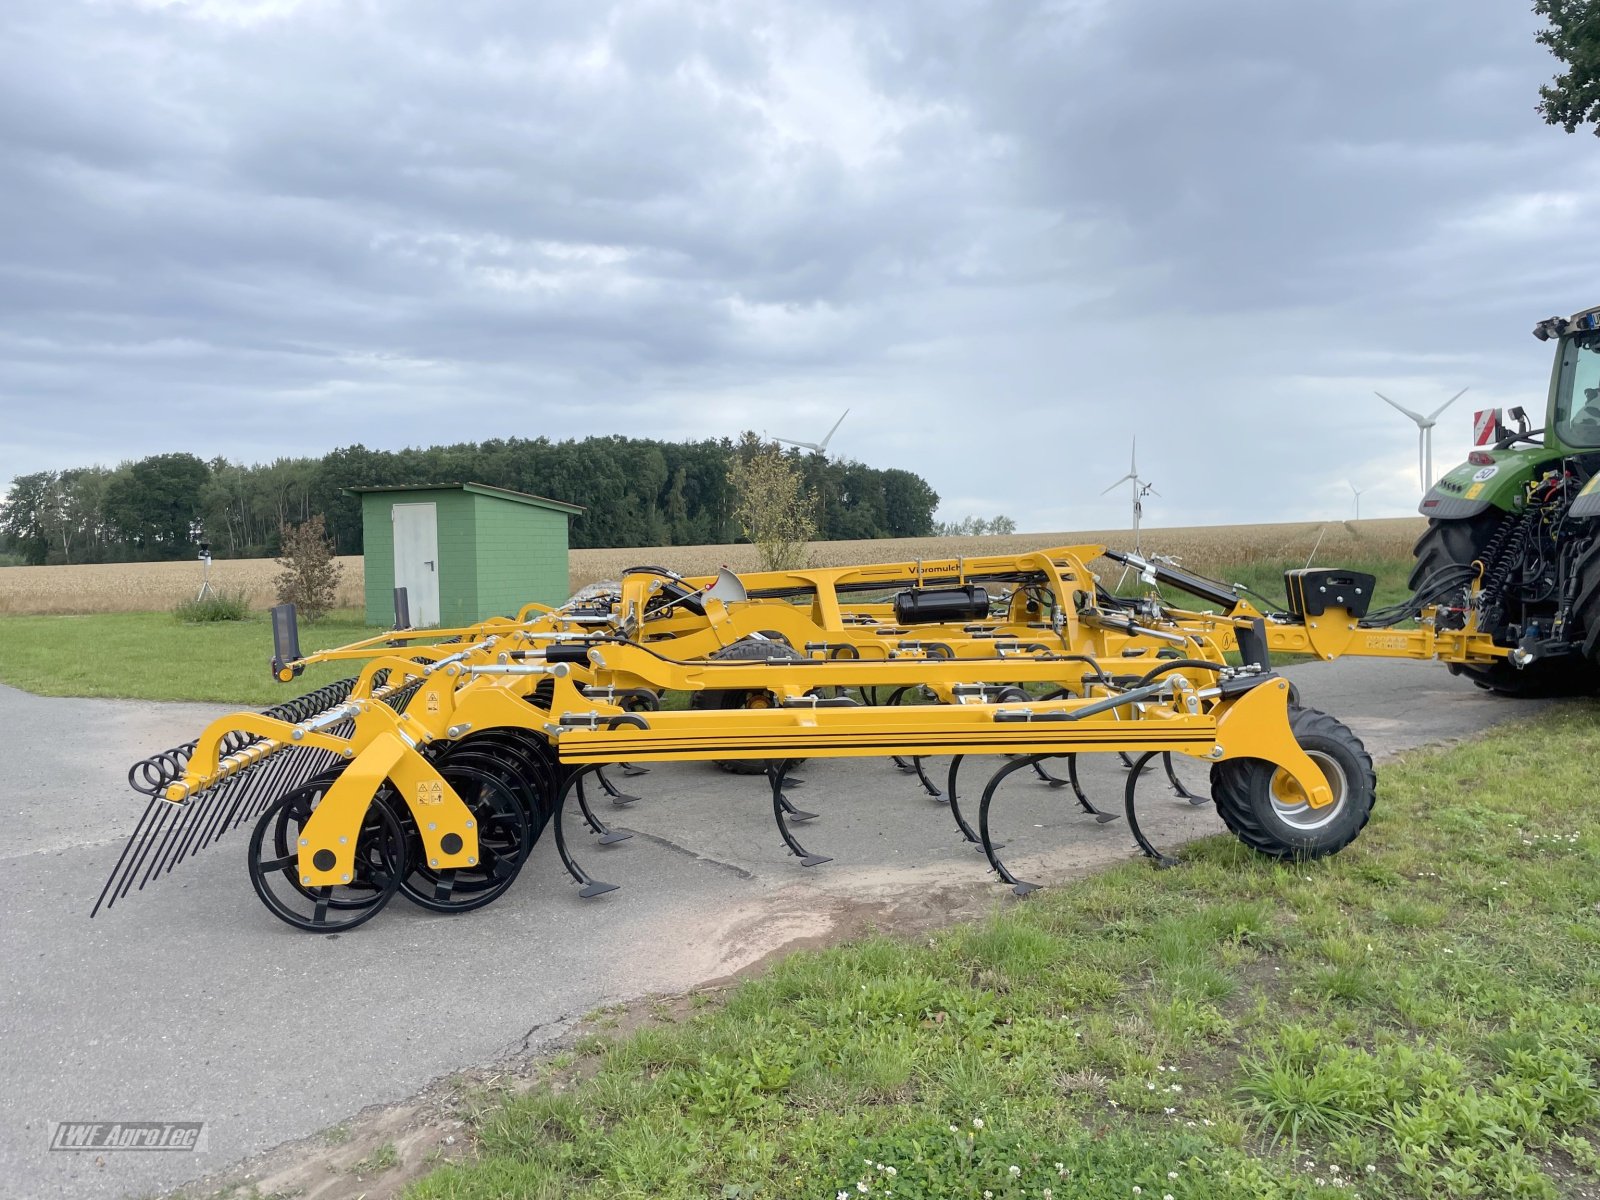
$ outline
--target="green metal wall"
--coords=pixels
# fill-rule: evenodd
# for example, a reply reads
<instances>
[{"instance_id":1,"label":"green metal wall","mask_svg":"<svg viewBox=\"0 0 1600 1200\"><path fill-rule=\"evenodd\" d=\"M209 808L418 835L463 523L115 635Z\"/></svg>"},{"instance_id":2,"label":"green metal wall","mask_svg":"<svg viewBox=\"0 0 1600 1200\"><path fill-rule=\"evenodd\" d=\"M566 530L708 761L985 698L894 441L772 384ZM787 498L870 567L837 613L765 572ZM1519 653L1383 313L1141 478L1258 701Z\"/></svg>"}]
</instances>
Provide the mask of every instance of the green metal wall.
<instances>
[{"instance_id":1,"label":"green metal wall","mask_svg":"<svg viewBox=\"0 0 1600 1200\"><path fill-rule=\"evenodd\" d=\"M568 598L568 517L563 513L480 494L473 494L476 542L476 602L479 619L492 615L512 615L527 602L558 605Z\"/></svg>"},{"instance_id":2,"label":"green metal wall","mask_svg":"<svg viewBox=\"0 0 1600 1200\"><path fill-rule=\"evenodd\" d=\"M395 504L432 503L436 505L440 584L440 621L445 626L467 625L494 615L512 615L525 603L559 604L568 597L568 518L565 513L459 489L363 493L365 601L367 624L386 628L393 623L394 554L391 510Z\"/></svg>"}]
</instances>

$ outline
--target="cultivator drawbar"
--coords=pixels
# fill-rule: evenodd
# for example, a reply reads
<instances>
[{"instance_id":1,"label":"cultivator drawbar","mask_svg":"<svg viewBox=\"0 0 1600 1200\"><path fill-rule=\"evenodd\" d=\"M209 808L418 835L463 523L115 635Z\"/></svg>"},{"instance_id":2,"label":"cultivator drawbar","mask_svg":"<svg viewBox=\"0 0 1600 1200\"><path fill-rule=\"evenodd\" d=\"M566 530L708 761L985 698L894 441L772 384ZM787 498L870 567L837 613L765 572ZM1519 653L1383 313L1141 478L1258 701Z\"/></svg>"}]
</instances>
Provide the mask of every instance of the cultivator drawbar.
<instances>
[{"instance_id":1,"label":"cultivator drawbar","mask_svg":"<svg viewBox=\"0 0 1600 1200\"><path fill-rule=\"evenodd\" d=\"M1083 545L1019 555L684 579L658 566L632 569L609 594L454 630L402 631L303 657L281 612L273 671L286 681L316 663L349 662L359 673L273 710L232 714L213 723L193 742L135 765L129 780L152 800L95 907L108 906L230 830L249 824L248 874L264 905L288 924L315 932L350 928L375 915L397 892L430 911L459 912L489 904L511 886L544 828L552 824L559 858L586 898L615 890L583 867L562 817L571 802L598 846L626 840L595 813L585 783L595 783L619 807L634 802L603 774L609 766L637 776L652 762L702 760L765 775L774 820L785 847L807 867L830 861L802 845L794 827L816 815L796 809L785 792L798 759L891 757L949 810L957 830L1020 895L1035 888L1007 867L990 827L1000 783L1023 770L1072 794L1084 814L1106 822L1119 814L1090 800L1078 777L1078 754L1119 754L1130 768L1121 810L1143 852L1165 862L1138 824L1135 791L1157 761L1182 802L1212 804L1239 839L1270 856L1298 858L1334 853L1357 835L1373 806L1374 776L1360 742L1333 718L1293 704L1290 687L1267 664L1272 632L1252 609L1224 604L1224 613L1182 613L1109 595L1088 568L1103 548ZM967 808L957 792L959 770L975 756L1003 756ZM1186 759L1210 766L1210 796L1187 789L1173 766ZM927 756L951 756L942 791L925 768ZM662 697L686 693L688 707L663 709Z\"/></svg>"}]
</instances>

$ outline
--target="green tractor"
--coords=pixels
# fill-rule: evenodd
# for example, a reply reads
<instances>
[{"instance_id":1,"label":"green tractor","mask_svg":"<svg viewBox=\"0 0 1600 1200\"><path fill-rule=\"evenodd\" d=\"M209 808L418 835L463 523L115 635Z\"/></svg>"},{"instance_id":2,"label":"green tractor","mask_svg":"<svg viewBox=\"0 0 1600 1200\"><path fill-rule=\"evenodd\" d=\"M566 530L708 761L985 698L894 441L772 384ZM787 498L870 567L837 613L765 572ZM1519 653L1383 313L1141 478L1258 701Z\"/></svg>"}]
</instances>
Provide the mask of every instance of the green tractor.
<instances>
[{"instance_id":1,"label":"green tractor","mask_svg":"<svg viewBox=\"0 0 1600 1200\"><path fill-rule=\"evenodd\" d=\"M1413 591L1438 602L1440 622L1464 622L1471 604L1478 607L1479 627L1512 651L1508 660L1489 666L1452 664L1450 669L1497 693L1522 696L1588 693L1600 687L1600 415L1600 307L1539 322L1533 335L1557 343L1544 428L1532 430L1522 409L1510 409L1515 431L1496 424L1494 444L1477 449L1427 491L1419 509L1431 522L1414 548ZM1481 589L1474 599L1470 586L1479 569L1481 563Z\"/></svg>"}]
</instances>

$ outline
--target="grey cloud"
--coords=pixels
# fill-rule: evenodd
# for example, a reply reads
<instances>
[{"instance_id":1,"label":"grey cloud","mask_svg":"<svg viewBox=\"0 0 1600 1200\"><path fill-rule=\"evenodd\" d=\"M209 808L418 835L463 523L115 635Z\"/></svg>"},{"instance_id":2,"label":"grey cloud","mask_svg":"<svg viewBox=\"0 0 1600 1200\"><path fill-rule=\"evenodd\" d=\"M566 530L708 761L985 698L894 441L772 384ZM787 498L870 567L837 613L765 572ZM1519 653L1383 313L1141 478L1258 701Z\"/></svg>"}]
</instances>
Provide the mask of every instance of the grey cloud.
<instances>
[{"instance_id":1,"label":"grey cloud","mask_svg":"<svg viewBox=\"0 0 1600 1200\"><path fill-rule=\"evenodd\" d=\"M1164 494L1152 521L1343 515L1345 476L1373 483L1362 512L1406 511L1413 438L1369 397L1371 386L1426 396L1472 383L1475 397L1538 404L1548 363L1525 331L1532 318L1593 302L1577 234L1597 201L1587 142L1547 129L1531 112L1538 85L1553 73L1527 12L1486 0L1315 5L1234 2L777 4L311 3L262 6L30 2L0 15L0 475L181 448L248 458L449 437L627 432L676 437L824 428L849 405L838 452L922 472L947 499L947 513L1009 511L1027 528L1125 521L1125 502L1097 494L1121 470L1132 431Z\"/></svg>"}]
</instances>

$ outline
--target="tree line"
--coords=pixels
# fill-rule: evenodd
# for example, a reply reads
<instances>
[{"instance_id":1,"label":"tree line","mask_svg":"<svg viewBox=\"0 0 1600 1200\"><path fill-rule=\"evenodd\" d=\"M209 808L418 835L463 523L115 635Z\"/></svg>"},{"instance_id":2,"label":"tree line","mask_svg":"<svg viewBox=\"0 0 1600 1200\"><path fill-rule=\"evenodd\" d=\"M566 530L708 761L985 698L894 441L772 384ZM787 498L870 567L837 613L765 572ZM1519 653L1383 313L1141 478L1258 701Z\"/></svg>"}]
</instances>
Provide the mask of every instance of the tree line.
<instances>
[{"instance_id":1,"label":"tree line","mask_svg":"<svg viewBox=\"0 0 1600 1200\"><path fill-rule=\"evenodd\" d=\"M362 486L475 482L583 505L587 511L571 521L573 547L660 546L733 542L740 536L728 474L735 456L750 456L763 444L750 432L740 438L677 443L613 436L560 441L513 438L387 452L349 445L317 458L281 458L266 464L244 464L171 452L121 464L31 473L14 479L0 511L0 549L28 563L93 563L190 558L204 539L217 557L272 557L280 551L280 530L321 514L339 555L362 552L361 502L344 489ZM815 504L818 536L829 541L933 534L938 494L913 472L788 451Z\"/></svg>"}]
</instances>

